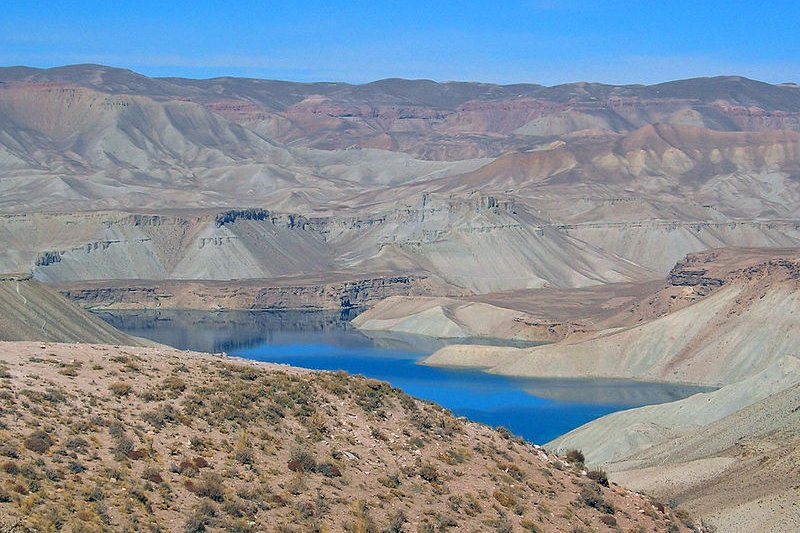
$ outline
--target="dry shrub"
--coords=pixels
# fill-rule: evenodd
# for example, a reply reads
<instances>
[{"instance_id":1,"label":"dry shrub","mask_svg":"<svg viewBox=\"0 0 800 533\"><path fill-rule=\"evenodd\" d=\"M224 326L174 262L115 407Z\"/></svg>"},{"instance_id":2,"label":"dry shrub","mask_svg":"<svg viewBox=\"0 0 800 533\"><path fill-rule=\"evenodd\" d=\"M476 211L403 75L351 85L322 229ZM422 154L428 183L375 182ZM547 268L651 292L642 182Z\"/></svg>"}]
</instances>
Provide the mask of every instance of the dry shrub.
<instances>
[{"instance_id":1,"label":"dry shrub","mask_svg":"<svg viewBox=\"0 0 800 533\"><path fill-rule=\"evenodd\" d=\"M581 450L573 449L569 449L565 455L565 459L570 463L577 466L582 467L585 462L585 458Z\"/></svg>"},{"instance_id":2,"label":"dry shrub","mask_svg":"<svg viewBox=\"0 0 800 533\"><path fill-rule=\"evenodd\" d=\"M24 446L30 450L39 453L45 453L54 443L54 442L51 436L42 430L37 430L27 436L24 441Z\"/></svg>"},{"instance_id":3,"label":"dry shrub","mask_svg":"<svg viewBox=\"0 0 800 533\"><path fill-rule=\"evenodd\" d=\"M132 389L131 385L123 382L115 382L110 384L108 388L115 396L120 397L125 397L131 393Z\"/></svg>"}]
</instances>

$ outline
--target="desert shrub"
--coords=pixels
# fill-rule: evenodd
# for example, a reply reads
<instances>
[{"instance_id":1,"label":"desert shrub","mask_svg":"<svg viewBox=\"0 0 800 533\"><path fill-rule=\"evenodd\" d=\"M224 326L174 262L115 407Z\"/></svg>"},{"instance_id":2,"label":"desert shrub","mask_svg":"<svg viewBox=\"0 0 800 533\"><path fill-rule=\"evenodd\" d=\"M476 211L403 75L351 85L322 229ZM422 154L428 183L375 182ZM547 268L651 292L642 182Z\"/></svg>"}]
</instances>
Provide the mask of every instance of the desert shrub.
<instances>
[{"instance_id":1,"label":"desert shrub","mask_svg":"<svg viewBox=\"0 0 800 533\"><path fill-rule=\"evenodd\" d=\"M570 463L579 467L583 467L585 462L585 458L581 450L573 449L569 449L565 455L565 459Z\"/></svg>"},{"instance_id":2,"label":"desert shrub","mask_svg":"<svg viewBox=\"0 0 800 533\"><path fill-rule=\"evenodd\" d=\"M403 527L407 520L405 515L402 511L398 511L391 519L387 527L383 529L382 533L403 533Z\"/></svg>"},{"instance_id":3,"label":"desert shrub","mask_svg":"<svg viewBox=\"0 0 800 533\"><path fill-rule=\"evenodd\" d=\"M608 488L609 482L606 472L600 468L591 469L587 474L588 477L597 483Z\"/></svg>"},{"instance_id":4,"label":"desert shrub","mask_svg":"<svg viewBox=\"0 0 800 533\"><path fill-rule=\"evenodd\" d=\"M288 463L288 467L291 471L300 472L313 472L316 467L316 461L313 455L305 449L294 449Z\"/></svg>"},{"instance_id":5,"label":"desert shrub","mask_svg":"<svg viewBox=\"0 0 800 533\"><path fill-rule=\"evenodd\" d=\"M68 466L69 469L71 473L75 474L79 474L87 470L87 468L83 465L77 461L71 461Z\"/></svg>"},{"instance_id":6,"label":"desert shrub","mask_svg":"<svg viewBox=\"0 0 800 533\"><path fill-rule=\"evenodd\" d=\"M187 519L184 525L184 533L204 533L206 530L206 523L208 518L198 513L194 513Z\"/></svg>"},{"instance_id":7,"label":"desert shrub","mask_svg":"<svg viewBox=\"0 0 800 533\"><path fill-rule=\"evenodd\" d=\"M541 527L536 523L531 520L527 519L523 519L520 524L523 529L529 533L541 533L542 531ZM603 515L606 516L608 515Z\"/></svg>"},{"instance_id":8,"label":"desert shrub","mask_svg":"<svg viewBox=\"0 0 800 533\"><path fill-rule=\"evenodd\" d=\"M443 462L449 465L454 465L463 463L470 457L471 453L465 448L451 448L443 452L436 457Z\"/></svg>"},{"instance_id":9,"label":"desert shrub","mask_svg":"<svg viewBox=\"0 0 800 533\"><path fill-rule=\"evenodd\" d=\"M437 470L434 466L429 464L425 464L419 468L418 475L424 480L433 483L439 482L439 474Z\"/></svg>"},{"instance_id":10,"label":"desert shrub","mask_svg":"<svg viewBox=\"0 0 800 533\"><path fill-rule=\"evenodd\" d=\"M89 445L89 442L84 439L80 437L71 437L66 441L65 446L67 449L72 450L79 453L84 453Z\"/></svg>"},{"instance_id":11,"label":"desert shrub","mask_svg":"<svg viewBox=\"0 0 800 533\"><path fill-rule=\"evenodd\" d=\"M153 483L163 483L163 478L158 470L152 467L145 467L142 474L142 479L149 481Z\"/></svg>"},{"instance_id":12,"label":"desert shrub","mask_svg":"<svg viewBox=\"0 0 800 533\"><path fill-rule=\"evenodd\" d=\"M24 441L24 446L30 450L39 453L44 453L52 446L54 442L50 435L41 430L37 430L27 436Z\"/></svg>"},{"instance_id":13,"label":"desert shrub","mask_svg":"<svg viewBox=\"0 0 800 533\"><path fill-rule=\"evenodd\" d=\"M63 391L58 389L50 388L45 391L43 395L43 399L49 402L54 404L59 403L67 403L67 397Z\"/></svg>"},{"instance_id":14,"label":"desert shrub","mask_svg":"<svg viewBox=\"0 0 800 533\"><path fill-rule=\"evenodd\" d=\"M233 456L235 460L243 464L253 464L254 460L254 453L253 449L249 446L242 446L234 449Z\"/></svg>"},{"instance_id":15,"label":"desert shrub","mask_svg":"<svg viewBox=\"0 0 800 533\"><path fill-rule=\"evenodd\" d=\"M353 503L352 521L345 524L344 527L345 531L349 533L379 533L379 529L369 514L368 507L365 501L359 500Z\"/></svg>"},{"instance_id":16,"label":"desert shrub","mask_svg":"<svg viewBox=\"0 0 800 533\"><path fill-rule=\"evenodd\" d=\"M327 477L338 477L342 476L340 468L334 464L328 462L319 464L315 467L315 471Z\"/></svg>"},{"instance_id":17,"label":"desert shrub","mask_svg":"<svg viewBox=\"0 0 800 533\"><path fill-rule=\"evenodd\" d=\"M378 479L379 482L384 486L388 488L396 488L400 486L400 480L399 473L395 473L387 474L387 475Z\"/></svg>"},{"instance_id":18,"label":"desert shrub","mask_svg":"<svg viewBox=\"0 0 800 533\"><path fill-rule=\"evenodd\" d=\"M496 429L497 433L503 438L507 440L511 440L514 436L512 432L507 428L503 426L497 426Z\"/></svg>"},{"instance_id":19,"label":"desert shrub","mask_svg":"<svg viewBox=\"0 0 800 533\"><path fill-rule=\"evenodd\" d=\"M195 486L195 493L199 496L206 497L214 501L221 502L224 500L224 487L222 478L219 474L208 472L206 472Z\"/></svg>"},{"instance_id":20,"label":"desert shrub","mask_svg":"<svg viewBox=\"0 0 800 533\"><path fill-rule=\"evenodd\" d=\"M176 376L169 376L165 378L162 384L165 389L170 391L177 392L182 392L186 390L187 386L186 382L182 379Z\"/></svg>"},{"instance_id":21,"label":"desert shrub","mask_svg":"<svg viewBox=\"0 0 800 533\"><path fill-rule=\"evenodd\" d=\"M115 443L112 448L112 452L116 459L121 461L126 458L130 458L135 449L133 440L125 434L123 434L115 438Z\"/></svg>"},{"instance_id":22,"label":"desert shrub","mask_svg":"<svg viewBox=\"0 0 800 533\"><path fill-rule=\"evenodd\" d=\"M6 473L10 475L16 475L19 471L19 467L15 462L11 461L5 461L2 465L2 470Z\"/></svg>"},{"instance_id":23,"label":"desert shrub","mask_svg":"<svg viewBox=\"0 0 800 533\"><path fill-rule=\"evenodd\" d=\"M19 453L17 448L13 444L7 443L2 443L0 446L0 456L3 456L11 458L19 458Z\"/></svg>"},{"instance_id":24,"label":"desert shrub","mask_svg":"<svg viewBox=\"0 0 800 533\"><path fill-rule=\"evenodd\" d=\"M588 485L587 483L581 490L579 498L582 503L589 507L591 507L608 514L614 514L615 512L614 506L605 500L598 485L594 484Z\"/></svg>"},{"instance_id":25,"label":"desert shrub","mask_svg":"<svg viewBox=\"0 0 800 533\"><path fill-rule=\"evenodd\" d=\"M516 498L511 494L505 491L498 490L493 493L493 498L504 507L511 508L515 506L517 502Z\"/></svg>"},{"instance_id":26,"label":"desert shrub","mask_svg":"<svg viewBox=\"0 0 800 533\"><path fill-rule=\"evenodd\" d=\"M198 474L199 470L192 461L188 460L182 460L179 464L173 467L173 472L180 473L187 476L192 477Z\"/></svg>"},{"instance_id":27,"label":"desert shrub","mask_svg":"<svg viewBox=\"0 0 800 533\"><path fill-rule=\"evenodd\" d=\"M128 384L123 382L113 382L108 388L115 396L120 397L124 397L128 395L132 391L132 387Z\"/></svg>"},{"instance_id":28,"label":"desert shrub","mask_svg":"<svg viewBox=\"0 0 800 533\"><path fill-rule=\"evenodd\" d=\"M178 421L180 416L178 412L170 405L164 405L153 410L144 412L142 415L142 419L156 428L163 428L169 421L169 423Z\"/></svg>"}]
</instances>

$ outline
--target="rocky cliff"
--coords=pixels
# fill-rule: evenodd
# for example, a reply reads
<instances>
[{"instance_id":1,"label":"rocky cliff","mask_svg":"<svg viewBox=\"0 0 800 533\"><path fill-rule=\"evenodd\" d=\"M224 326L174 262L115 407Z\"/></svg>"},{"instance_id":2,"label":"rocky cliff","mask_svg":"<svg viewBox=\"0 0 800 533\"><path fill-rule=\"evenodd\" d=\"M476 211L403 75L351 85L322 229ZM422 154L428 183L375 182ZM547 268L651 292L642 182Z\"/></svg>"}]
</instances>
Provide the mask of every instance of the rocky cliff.
<instances>
[{"instance_id":1,"label":"rocky cliff","mask_svg":"<svg viewBox=\"0 0 800 533\"><path fill-rule=\"evenodd\" d=\"M530 349L446 347L429 358L427 364L475 364L488 367L494 372L511 375L564 377L591 376L677 381L713 385L728 384L743 380L767 368L787 355L800 352L800 341L795 333L800 324L794 311L800 304L800 282L797 249L771 250L734 250L692 255L674 269L670 278L680 284L676 287L666 287L653 297L641 300L622 313L633 315L641 305L655 305L663 311L640 322L617 325L584 336ZM684 299L683 305L673 306L659 302L679 299ZM709 265L699 275L698 264ZM704 285L702 280L716 280Z\"/></svg>"}]
</instances>

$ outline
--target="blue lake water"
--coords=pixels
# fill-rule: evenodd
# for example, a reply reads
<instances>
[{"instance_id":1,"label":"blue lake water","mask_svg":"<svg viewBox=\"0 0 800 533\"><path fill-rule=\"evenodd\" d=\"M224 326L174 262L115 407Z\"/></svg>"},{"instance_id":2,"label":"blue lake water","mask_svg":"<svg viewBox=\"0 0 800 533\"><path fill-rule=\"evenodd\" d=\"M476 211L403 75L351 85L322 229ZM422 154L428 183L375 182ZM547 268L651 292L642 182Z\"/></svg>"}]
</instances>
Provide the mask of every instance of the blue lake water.
<instances>
[{"instance_id":1,"label":"blue lake water","mask_svg":"<svg viewBox=\"0 0 800 533\"><path fill-rule=\"evenodd\" d=\"M646 383L617 380L526 379L492 375L475 369L439 368L420 365L419 361L447 342L441 340L409 335L365 335L349 325L354 313L283 311L241 312L138 311L132 312L97 313L120 330L179 348L216 353L223 352L259 361L283 363L320 370L339 370L384 380L414 396L439 403L458 415L494 426L503 426L532 442L543 443L598 417L622 409L675 400L710 389L679 385Z\"/></svg>"}]
</instances>

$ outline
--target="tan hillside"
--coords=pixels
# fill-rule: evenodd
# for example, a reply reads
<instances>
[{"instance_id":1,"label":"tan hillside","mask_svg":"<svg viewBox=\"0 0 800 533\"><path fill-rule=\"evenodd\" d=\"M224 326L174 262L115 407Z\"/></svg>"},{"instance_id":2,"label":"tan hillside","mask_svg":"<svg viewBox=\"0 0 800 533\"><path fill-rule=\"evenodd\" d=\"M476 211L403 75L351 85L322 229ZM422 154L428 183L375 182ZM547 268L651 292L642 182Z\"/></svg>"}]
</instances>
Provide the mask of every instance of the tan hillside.
<instances>
[{"instance_id":1,"label":"tan hillside","mask_svg":"<svg viewBox=\"0 0 800 533\"><path fill-rule=\"evenodd\" d=\"M0 341L27 340L62 342L107 343L133 345L153 344L144 340L131 337L115 329L65 298L52 289L32 279L27 275L13 275L0 275Z\"/></svg>"},{"instance_id":2,"label":"tan hillside","mask_svg":"<svg viewBox=\"0 0 800 533\"><path fill-rule=\"evenodd\" d=\"M556 336L555 332L548 331L548 327L533 325L533 318L525 313L484 303L448 298L396 296L384 299L363 313L359 314L351 323L363 331L379 331L401 333L419 334L442 338L489 337L530 340L540 340L544 338Z\"/></svg>"},{"instance_id":3,"label":"tan hillside","mask_svg":"<svg viewBox=\"0 0 800 533\"><path fill-rule=\"evenodd\" d=\"M796 249L712 252L692 257L676 266L670 277L671 288L667 289L668 299L685 298L693 302L674 310L659 301L659 295L628 310L633 316L642 305L660 305L663 314L633 325L624 323L617 317L618 325L586 336L528 349L477 347L445 347L427 359L425 363L434 365L469 364L490 367L492 372L521 376L578 377L611 377L671 381L713 385L732 383L748 378L790 354L800 352L800 341L796 334L800 325L796 309L800 308L800 264ZM705 263L719 262L717 266L704 268ZM736 260L727 262L726 257Z\"/></svg>"},{"instance_id":4,"label":"tan hillside","mask_svg":"<svg viewBox=\"0 0 800 533\"><path fill-rule=\"evenodd\" d=\"M417 401L383 383L334 373L321 373L167 349L32 343L0 343L0 519L4 527L18 530L253 531L439 531L451 528L466 531L540 531L613 530L686 531L690 518L616 485L605 488L561 459L507 434L459 419L431 404Z\"/></svg>"},{"instance_id":5,"label":"tan hillside","mask_svg":"<svg viewBox=\"0 0 800 533\"><path fill-rule=\"evenodd\" d=\"M129 280L194 281L259 280L332 274L319 288L349 272L353 280L410 274L431 279L433 297L545 288L579 288L612 283L636 283L661 277L685 254L721 247L795 247L800 245L800 102L796 88L733 77L684 80L651 86L615 86L582 82L553 87L388 79L361 85L331 83L311 84L229 78L213 80L159 79L96 64L48 69L0 68L0 213L0 272L32 272L38 280L62 283Z\"/></svg>"},{"instance_id":6,"label":"tan hillside","mask_svg":"<svg viewBox=\"0 0 800 533\"><path fill-rule=\"evenodd\" d=\"M577 447L587 450L586 460L613 472L612 479L666 500L677 502L695 515L706 518L725 532L774 531L792 531L800 527L800 508L798 504L800 425L800 358L791 355L775 366L739 383L728 385L714 392L698 395L676 402L615 413L589 423L547 444L548 449L561 450Z\"/></svg>"}]
</instances>

